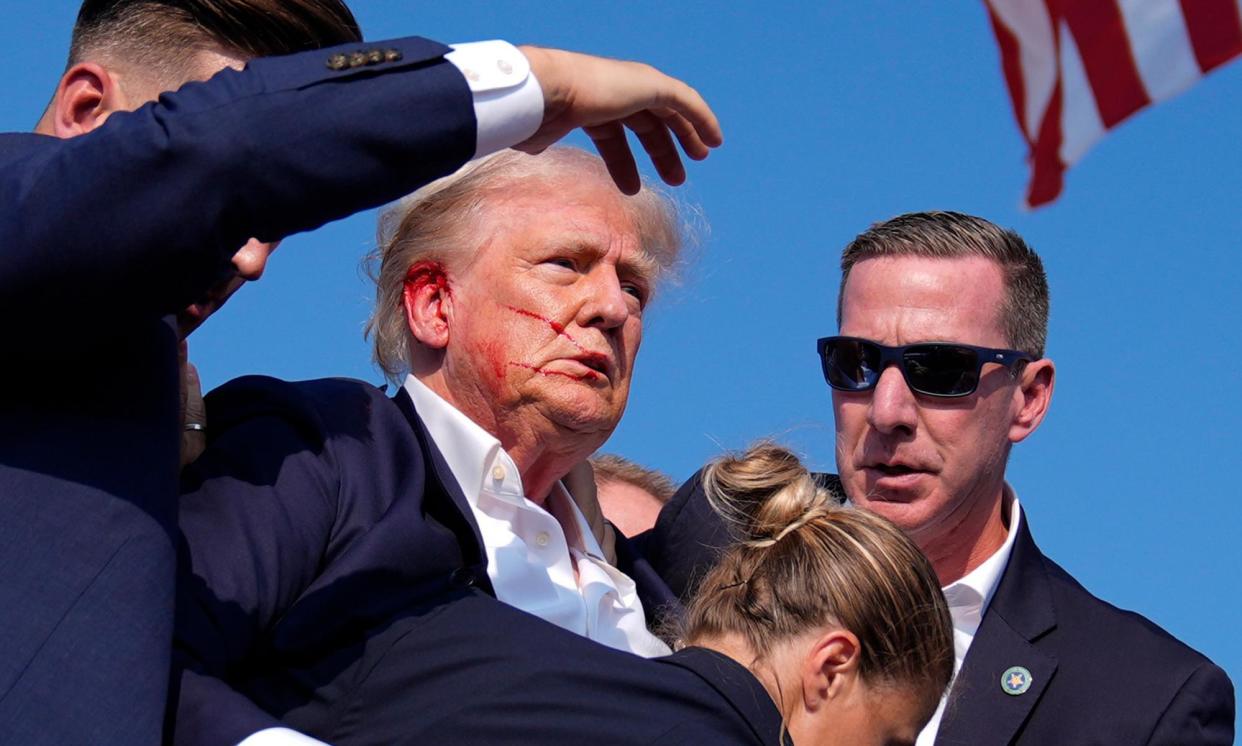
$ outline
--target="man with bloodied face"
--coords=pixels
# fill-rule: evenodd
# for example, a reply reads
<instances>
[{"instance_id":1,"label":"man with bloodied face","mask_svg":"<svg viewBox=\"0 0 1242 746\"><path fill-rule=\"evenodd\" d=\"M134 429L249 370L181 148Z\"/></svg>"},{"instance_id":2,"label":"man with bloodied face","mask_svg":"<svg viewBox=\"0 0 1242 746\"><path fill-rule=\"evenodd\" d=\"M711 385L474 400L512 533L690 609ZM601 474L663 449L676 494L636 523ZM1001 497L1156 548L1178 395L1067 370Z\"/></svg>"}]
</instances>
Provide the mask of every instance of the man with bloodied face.
<instances>
[{"instance_id":1,"label":"man with bloodied face","mask_svg":"<svg viewBox=\"0 0 1242 746\"><path fill-rule=\"evenodd\" d=\"M621 538L603 530L585 459L609 437L625 409L645 312L661 273L675 262L681 239L672 206L649 188L630 198L617 191L598 157L560 147L534 157L510 151L483 159L407 198L384 214L376 256L377 308L368 326L378 363L398 385L392 398L373 386L340 379L290 383L257 377L237 379L208 396L214 427L207 451L186 473L181 518L188 549L183 575L178 648L182 671L176 740L183 743L233 742L261 728L291 728L327 739L335 730L339 703L385 652L393 636L412 634L407 621L457 595L481 592L607 646L652 657L669 651L648 629L648 615L673 597ZM479 619L479 634L503 634Z\"/></svg>"}]
</instances>

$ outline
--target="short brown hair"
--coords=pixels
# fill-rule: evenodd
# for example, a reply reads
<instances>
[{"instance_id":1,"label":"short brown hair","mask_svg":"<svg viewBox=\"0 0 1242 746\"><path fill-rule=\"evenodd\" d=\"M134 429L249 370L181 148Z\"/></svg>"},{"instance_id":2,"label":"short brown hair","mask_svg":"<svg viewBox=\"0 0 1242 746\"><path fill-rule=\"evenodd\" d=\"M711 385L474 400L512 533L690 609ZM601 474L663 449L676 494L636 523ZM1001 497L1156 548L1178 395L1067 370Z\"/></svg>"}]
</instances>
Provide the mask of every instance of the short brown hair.
<instances>
[{"instance_id":1,"label":"short brown hair","mask_svg":"<svg viewBox=\"0 0 1242 746\"><path fill-rule=\"evenodd\" d=\"M621 456L613 454L595 454L589 460L597 483L608 482L621 482L636 486L654 497L661 503L667 503L676 491L676 485L670 477L659 471L643 466Z\"/></svg>"},{"instance_id":2,"label":"short brown hair","mask_svg":"<svg viewBox=\"0 0 1242 746\"><path fill-rule=\"evenodd\" d=\"M97 56L139 65L159 76L181 82L188 78L184 71L195 51L217 48L245 59L280 55L362 40L357 20L341 0L84 0L74 28L69 57L70 66Z\"/></svg>"},{"instance_id":3,"label":"short brown hair","mask_svg":"<svg viewBox=\"0 0 1242 746\"><path fill-rule=\"evenodd\" d=\"M685 640L692 642L735 634L745 641L759 663L775 645L826 623L836 623L859 637L861 677L874 684L913 685L939 697L953 674L954 654L951 617L930 562L902 532L886 520L865 510L841 506L830 492L818 485L792 452L770 443L760 443L739 456L729 455L715 461L704 470L702 485L712 506L736 529L737 543L728 548L703 581L689 607Z\"/></svg>"},{"instance_id":4,"label":"short brown hair","mask_svg":"<svg viewBox=\"0 0 1242 746\"><path fill-rule=\"evenodd\" d=\"M1002 228L982 218L956 212L932 211L904 214L876 224L854 239L844 250L841 259L842 278L838 300L837 321L841 323L845 289L851 269L859 262L876 257L913 256L949 259L979 255L994 262L1002 269L1006 291L999 313L1010 347L1042 359L1045 351L1050 300L1046 275L1040 258L1015 231Z\"/></svg>"}]
</instances>

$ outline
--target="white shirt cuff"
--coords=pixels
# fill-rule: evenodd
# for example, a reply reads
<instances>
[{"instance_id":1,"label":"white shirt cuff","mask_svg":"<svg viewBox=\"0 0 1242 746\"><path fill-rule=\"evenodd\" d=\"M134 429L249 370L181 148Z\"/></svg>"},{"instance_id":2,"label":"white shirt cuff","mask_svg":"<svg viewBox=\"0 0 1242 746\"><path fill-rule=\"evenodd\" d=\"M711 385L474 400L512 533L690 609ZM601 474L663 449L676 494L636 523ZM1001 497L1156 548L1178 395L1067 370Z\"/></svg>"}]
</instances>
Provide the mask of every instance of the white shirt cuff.
<instances>
[{"instance_id":1,"label":"white shirt cuff","mask_svg":"<svg viewBox=\"0 0 1242 746\"><path fill-rule=\"evenodd\" d=\"M454 48L445 58L463 74L474 96L477 131L475 158L524 142L537 131L543 119L544 105L542 90L525 57L516 47L506 41L495 40L450 45Z\"/></svg>"},{"instance_id":2,"label":"white shirt cuff","mask_svg":"<svg viewBox=\"0 0 1242 746\"><path fill-rule=\"evenodd\" d=\"M265 729L248 736L236 746L328 746L328 744L288 728L278 727Z\"/></svg>"}]
</instances>

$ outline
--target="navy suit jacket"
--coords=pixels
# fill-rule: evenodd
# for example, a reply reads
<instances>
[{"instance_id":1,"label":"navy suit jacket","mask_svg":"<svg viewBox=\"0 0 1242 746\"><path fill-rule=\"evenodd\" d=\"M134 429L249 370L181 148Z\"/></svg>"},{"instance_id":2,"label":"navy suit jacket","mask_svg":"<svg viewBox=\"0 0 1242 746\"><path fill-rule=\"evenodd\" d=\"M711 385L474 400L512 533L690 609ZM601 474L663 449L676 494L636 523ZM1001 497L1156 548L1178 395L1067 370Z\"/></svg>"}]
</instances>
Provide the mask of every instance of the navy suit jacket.
<instances>
[{"instance_id":1,"label":"navy suit jacket","mask_svg":"<svg viewBox=\"0 0 1242 746\"><path fill-rule=\"evenodd\" d=\"M1025 512L1010 558L957 678L935 743L941 746L974 746L980 744L1143 744L1170 746L1233 744L1234 698L1232 683L1219 667L1138 614L1116 608L1090 594L1064 570L1042 554L1033 541ZM687 597L730 537L727 525L710 509L697 474L681 488L662 512L655 528L644 539L644 550L653 567L665 577L674 591ZM1031 674L1031 687L1021 695L1009 695L1001 689L1001 676L1012 666L1024 666ZM834 477L820 474L820 479L836 482Z\"/></svg>"},{"instance_id":2,"label":"navy suit jacket","mask_svg":"<svg viewBox=\"0 0 1242 746\"><path fill-rule=\"evenodd\" d=\"M207 451L184 473L180 525L186 540L185 571L179 590L177 657L183 671L177 709L176 742L186 744L232 744L260 729L286 723L315 735L334 733L394 635L408 630L421 611L471 589L493 596L480 534L467 501L403 389L391 400L373 386L340 378L292 383L249 376L229 383L207 396L212 423ZM633 577L646 610L676 601L658 577L620 542L621 568ZM478 639L479 648L528 645L528 638L511 634L506 625L482 615L457 633ZM416 645L408 669L432 674L458 657L472 661L469 645L429 643L421 658ZM386 699L365 704L382 710Z\"/></svg>"},{"instance_id":3,"label":"navy suit jacket","mask_svg":"<svg viewBox=\"0 0 1242 746\"><path fill-rule=\"evenodd\" d=\"M539 744L591 744L595 746L709 744L713 746L781 744L781 715L765 689L749 671L729 657L701 648L688 648L667 657L650 660L604 647L502 603L476 588L452 593L433 606L401 618L370 641L367 671L356 678L350 696L337 702L315 701L298 712L289 722L337 746L388 746L398 744L451 744L487 746L531 746Z\"/></svg>"},{"instance_id":4,"label":"navy suit jacket","mask_svg":"<svg viewBox=\"0 0 1242 746\"><path fill-rule=\"evenodd\" d=\"M460 72L441 58L448 48L424 39L345 47L396 49L402 59L355 69L329 70L326 50L254 61L243 72L225 71L206 83L191 84L135 112L117 114L89 135L66 140L30 134L0 134L0 333L6 354L0 377L0 645L0 743L149 744L159 742L168 682L173 609L174 529L180 432L175 330L166 317L193 302L231 272L230 257L250 236L274 240L389 201L457 167L474 153L475 125L471 93Z\"/></svg>"}]
</instances>

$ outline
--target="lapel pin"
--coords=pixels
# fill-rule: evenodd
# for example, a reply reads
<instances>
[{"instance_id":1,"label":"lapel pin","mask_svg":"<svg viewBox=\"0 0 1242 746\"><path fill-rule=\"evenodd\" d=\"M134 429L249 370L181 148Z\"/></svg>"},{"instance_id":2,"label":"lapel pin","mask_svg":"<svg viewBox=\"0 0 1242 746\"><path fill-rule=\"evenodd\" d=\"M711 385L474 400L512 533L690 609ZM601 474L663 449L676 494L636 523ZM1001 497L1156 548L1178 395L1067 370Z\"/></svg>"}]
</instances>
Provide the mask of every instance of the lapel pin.
<instances>
[{"instance_id":1,"label":"lapel pin","mask_svg":"<svg viewBox=\"0 0 1242 746\"><path fill-rule=\"evenodd\" d=\"M1020 666L1014 666L1009 668L1002 674L1000 682L1002 690L1008 695L1017 696L1023 694L1028 691L1032 683L1032 676L1030 672L1027 668Z\"/></svg>"}]
</instances>

